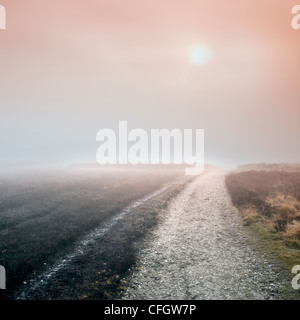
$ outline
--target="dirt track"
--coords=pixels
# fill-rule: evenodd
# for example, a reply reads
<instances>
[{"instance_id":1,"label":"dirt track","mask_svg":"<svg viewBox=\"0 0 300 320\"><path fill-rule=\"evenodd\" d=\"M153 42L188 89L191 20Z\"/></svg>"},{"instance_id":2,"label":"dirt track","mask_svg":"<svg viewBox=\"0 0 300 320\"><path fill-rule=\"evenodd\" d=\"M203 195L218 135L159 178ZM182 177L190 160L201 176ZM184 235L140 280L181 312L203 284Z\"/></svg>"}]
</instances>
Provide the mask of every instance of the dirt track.
<instances>
[{"instance_id":1,"label":"dirt track","mask_svg":"<svg viewBox=\"0 0 300 320\"><path fill-rule=\"evenodd\" d=\"M224 185L224 171L212 171L199 176L191 183L173 200L163 221L145 242L139 253L139 271L134 272L129 280L129 285L123 299L260 299L278 298L277 292L283 285L279 279L278 266L267 257L254 250L249 243L249 235L245 233L240 217L231 203L230 198Z\"/></svg>"},{"instance_id":2,"label":"dirt track","mask_svg":"<svg viewBox=\"0 0 300 320\"><path fill-rule=\"evenodd\" d=\"M44 271L29 280L25 279L24 284L15 294L16 299L113 299L138 300L148 299L152 300L233 299L265 299L280 298L278 292L285 285L280 266L266 254L262 255L252 244L253 236L246 230L236 209L232 206L230 197L224 185L225 171L206 171L203 175L189 181L184 179L157 191L133 203L79 240L76 244L60 254L54 265L44 265Z\"/></svg>"}]
</instances>

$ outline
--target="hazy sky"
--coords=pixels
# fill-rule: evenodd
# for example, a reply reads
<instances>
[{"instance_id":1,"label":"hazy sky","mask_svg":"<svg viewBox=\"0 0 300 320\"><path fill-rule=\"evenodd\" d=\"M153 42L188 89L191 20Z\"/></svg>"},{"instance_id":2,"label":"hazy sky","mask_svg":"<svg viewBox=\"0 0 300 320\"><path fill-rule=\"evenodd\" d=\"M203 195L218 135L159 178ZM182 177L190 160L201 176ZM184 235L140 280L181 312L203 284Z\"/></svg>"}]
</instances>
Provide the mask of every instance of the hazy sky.
<instances>
[{"instance_id":1,"label":"hazy sky","mask_svg":"<svg viewBox=\"0 0 300 320\"><path fill-rule=\"evenodd\" d=\"M64 0L0 0L0 4L7 8L7 30L0 30L0 164L39 164L89 162L95 161L96 150L99 145L95 139L98 129L107 128L117 129L118 120L127 120L130 128L169 128L196 128L205 129L205 158L209 162L231 165L254 162L295 162L300 160L300 30L291 29L292 7L300 2L284 0ZM194 64L190 57L191 48L201 44L207 46L211 53L211 60L202 66Z\"/></svg>"}]
</instances>

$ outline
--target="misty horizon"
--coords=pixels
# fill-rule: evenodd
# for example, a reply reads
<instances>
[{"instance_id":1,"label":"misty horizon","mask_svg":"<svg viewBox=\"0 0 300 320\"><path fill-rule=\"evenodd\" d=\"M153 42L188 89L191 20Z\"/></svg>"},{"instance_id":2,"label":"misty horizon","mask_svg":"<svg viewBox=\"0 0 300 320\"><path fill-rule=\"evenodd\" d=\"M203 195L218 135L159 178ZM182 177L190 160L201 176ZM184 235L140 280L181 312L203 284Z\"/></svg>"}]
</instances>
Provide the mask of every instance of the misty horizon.
<instances>
[{"instance_id":1,"label":"misty horizon","mask_svg":"<svg viewBox=\"0 0 300 320\"><path fill-rule=\"evenodd\" d=\"M7 29L0 32L1 54L0 64L1 72L0 166L68 165L74 163L95 162L97 148L96 133L105 127L116 130L119 120L128 120L129 129L140 128L148 131L152 128L205 129L205 162L233 167L240 164L255 163L300 163L299 119L300 65L299 32L291 27L293 1L272 1L272 8L265 0L259 5L229 0L223 3L200 1L171 2L147 1L96 1L90 0L76 4L68 0L62 2L29 0L16 4L4 0L0 3L7 9Z\"/></svg>"}]
</instances>

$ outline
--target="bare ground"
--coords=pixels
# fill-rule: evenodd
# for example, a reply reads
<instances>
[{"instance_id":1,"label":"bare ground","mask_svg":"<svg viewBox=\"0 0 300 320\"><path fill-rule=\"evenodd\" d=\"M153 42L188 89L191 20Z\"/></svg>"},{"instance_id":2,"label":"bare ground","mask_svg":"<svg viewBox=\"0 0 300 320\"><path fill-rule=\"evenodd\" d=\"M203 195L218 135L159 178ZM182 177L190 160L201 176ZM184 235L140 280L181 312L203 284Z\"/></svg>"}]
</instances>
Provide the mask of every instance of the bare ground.
<instances>
[{"instance_id":1,"label":"bare ground","mask_svg":"<svg viewBox=\"0 0 300 320\"><path fill-rule=\"evenodd\" d=\"M123 291L125 287L124 276L131 273L136 261L136 252L135 243L140 243L144 237L157 223L172 198L177 194L181 192L188 181L187 177L183 177L131 203L130 205L108 219L98 227L77 240L74 245L69 246L53 258L54 264L45 263L40 273L36 272L30 275L14 293L13 299L30 300L52 300L89 299L94 300L113 299Z\"/></svg>"},{"instance_id":2,"label":"bare ground","mask_svg":"<svg viewBox=\"0 0 300 320\"><path fill-rule=\"evenodd\" d=\"M282 267L269 253L257 237L243 226L242 219L232 203L224 182L226 171L218 170L209 170L202 175L191 180L183 179L135 202L84 237L58 258L54 265L45 264L44 271L24 281L24 285L15 292L15 299L82 299L167 300L238 299L280 299L282 288L289 285L291 280Z\"/></svg>"}]
</instances>

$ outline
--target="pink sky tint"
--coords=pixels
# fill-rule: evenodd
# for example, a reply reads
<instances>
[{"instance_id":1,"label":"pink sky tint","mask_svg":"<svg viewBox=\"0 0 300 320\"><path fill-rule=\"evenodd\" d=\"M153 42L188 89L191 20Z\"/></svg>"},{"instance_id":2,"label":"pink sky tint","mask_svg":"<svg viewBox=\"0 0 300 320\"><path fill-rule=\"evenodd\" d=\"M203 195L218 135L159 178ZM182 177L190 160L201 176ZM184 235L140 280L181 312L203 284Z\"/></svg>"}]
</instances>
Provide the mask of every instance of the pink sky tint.
<instances>
[{"instance_id":1,"label":"pink sky tint","mask_svg":"<svg viewBox=\"0 0 300 320\"><path fill-rule=\"evenodd\" d=\"M126 0L24 0L20 1L0 0L7 10L7 30L0 32L0 104L1 108L0 129L0 163L30 163L94 161L97 147L95 136L98 130L105 127L117 128L118 120L127 120L130 128L204 128L206 135L206 159L210 162L232 165L250 162L265 162L300 161L300 125L300 32L291 28L292 8L298 2L293 0L264 0L260 1L230 0L219 1L215 0ZM211 48L212 60L203 67L193 65L189 58L189 47L203 43Z\"/></svg>"}]
</instances>

